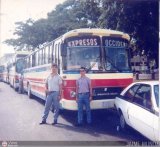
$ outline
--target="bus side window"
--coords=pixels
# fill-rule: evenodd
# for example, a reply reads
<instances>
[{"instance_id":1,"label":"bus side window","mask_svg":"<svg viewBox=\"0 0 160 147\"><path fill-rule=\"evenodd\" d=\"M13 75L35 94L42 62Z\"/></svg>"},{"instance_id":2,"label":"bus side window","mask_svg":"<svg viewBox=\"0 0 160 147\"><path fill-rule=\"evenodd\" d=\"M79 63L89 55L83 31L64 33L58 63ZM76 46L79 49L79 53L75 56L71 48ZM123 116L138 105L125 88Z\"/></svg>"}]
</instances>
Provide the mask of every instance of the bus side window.
<instances>
[{"instance_id":1,"label":"bus side window","mask_svg":"<svg viewBox=\"0 0 160 147\"><path fill-rule=\"evenodd\" d=\"M43 49L41 49L41 65L43 65Z\"/></svg>"},{"instance_id":2,"label":"bus side window","mask_svg":"<svg viewBox=\"0 0 160 147\"><path fill-rule=\"evenodd\" d=\"M58 59L58 66L60 63L60 42L58 45L58 57L57 55Z\"/></svg>"},{"instance_id":3,"label":"bus side window","mask_svg":"<svg viewBox=\"0 0 160 147\"><path fill-rule=\"evenodd\" d=\"M31 57L27 58L27 68L29 68L29 62L30 58Z\"/></svg>"},{"instance_id":4,"label":"bus side window","mask_svg":"<svg viewBox=\"0 0 160 147\"><path fill-rule=\"evenodd\" d=\"M43 60L42 65L45 64L45 51L46 47L45 46L42 50L42 56L43 54L42 59L43 59L42 62Z\"/></svg>"},{"instance_id":5,"label":"bus side window","mask_svg":"<svg viewBox=\"0 0 160 147\"><path fill-rule=\"evenodd\" d=\"M27 57L24 62L25 66L23 67L27 68Z\"/></svg>"},{"instance_id":6,"label":"bus side window","mask_svg":"<svg viewBox=\"0 0 160 147\"><path fill-rule=\"evenodd\" d=\"M45 64L45 46L42 50L42 56L43 54L42 59L43 59L42 62L43 60L42 65Z\"/></svg>"},{"instance_id":7,"label":"bus side window","mask_svg":"<svg viewBox=\"0 0 160 147\"><path fill-rule=\"evenodd\" d=\"M48 57L48 63L51 63L52 57L52 45L49 46Z\"/></svg>"},{"instance_id":8,"label":"bus side window","mask_svg":"<svg viewBox=\"0 0 160 147\"><path fill-rule=\"evenodd\" d=\"M41 65L41 59L42 61L41 56L41 50L39 50L38 53L38 65Z\"/></svg>"},{"instance_id":9,"label":"bus side window","mask_svg":"<svg viewBox=\"0 0 160 147\"><path fill-rule=\"evenodd\" d=\"M38 53L37 51L35 54L35 59L36 63L35 61L35 66L38 66L38 62L39 60L38 56L39 58Z\"/></svg>"},{"instance_id":10,"label":"bus side window","mask_svg":"<svg viewBox=\"0 0 160 147\"><path fill-rule=\"evenodd\" d=\"M32 67L36 66L35 65L35 52L32 56Z\"/></svg>"},{"instance_id":11,"label":"bus side window","mask_svg":"<svg viewBox=\"0 0 160 147\"><path fill-rule=\"evenodd\" d=\"M60 51L61 43L59 41L58 48L58 57L57 55L58 59L58 64L57 62L58 66L58 72L60 75Z\"/></svg>"},{"instance_id":12,"label":"bus side window","mask_svg":"<svg viewBox=\"0 0 160 147\"><path fill-rule=\"evenodd\" d=\"M30 60L29 67L32 67L32 55L30 55Z\"/></svg>"},{"instance_id":13,"label":"bus side window","mask_svg":"<svg viewBox=\"0 0 160 147\"><path fill-rule=\"evenodd\" d=\"M52 63L55 63L55 44L53 42L52 49Z\"/></svg>"},{"instance_id":14,"label":"bus side window","mask_svg":"<svg viewBox=\"0 0 160 147\"><path fill-rule=\"evenodd\" d=\"M48 64L49 58L49 46L46 46L45 51L45 64Z\"/></svg>"},{"instance_id":15,"label":"bus side window","mask_svg":"<svg viewBox=\"0 0 160 147\"><path fill-rule=\"evenodd\" d=\"M57 43L55 46L55 63L57 63L57 51L58 47L57 49Z\"/></svg>"}]
</instances>

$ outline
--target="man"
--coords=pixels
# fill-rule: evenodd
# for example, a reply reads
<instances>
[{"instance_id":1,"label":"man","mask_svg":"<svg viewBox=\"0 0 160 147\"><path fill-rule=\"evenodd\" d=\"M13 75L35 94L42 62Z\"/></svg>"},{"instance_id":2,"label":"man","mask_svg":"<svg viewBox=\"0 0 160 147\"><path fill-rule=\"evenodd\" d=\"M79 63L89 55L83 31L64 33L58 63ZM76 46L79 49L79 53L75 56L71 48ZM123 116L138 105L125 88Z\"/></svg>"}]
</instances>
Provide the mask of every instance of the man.
<instances>
[{"instance_id":1,"label":"man","mask_svg":"<svg viewBox=\"0 0 160 147\"><path fill-rule=\"evenodd\" d=\"M58 68L56 64L52 64L51 67L51 73L48 77L46 81L46 94L47 96L45 106L44 113L42 118L42 122L39 124L46 124L46 120L48 116L50 109L50 108L52 105L53 102L54 108L54 120L52 124L53 125L57 124L57 121L59 113L59 101L61 97L62 91L62 80L58 73Z\"/></svg>"},{"instance_id":2,"label":"man","mask_svg":"<svg viewBox=\"0 0 160 147\"><path fill-rule=\"evenodd\" d=\"M76 100L78 105L78 123L75 125L80 126L83 124L83 105L85 106L87 119L87 123L90 124L91 124L91 117L90 102L92 99L92 93L91 80L87 77L86 77L85 73L86 75L86 69L83 67L80 68L80 73L81 77L76 81L76 88L77 96Z\"/></svg>"}]
</instances>

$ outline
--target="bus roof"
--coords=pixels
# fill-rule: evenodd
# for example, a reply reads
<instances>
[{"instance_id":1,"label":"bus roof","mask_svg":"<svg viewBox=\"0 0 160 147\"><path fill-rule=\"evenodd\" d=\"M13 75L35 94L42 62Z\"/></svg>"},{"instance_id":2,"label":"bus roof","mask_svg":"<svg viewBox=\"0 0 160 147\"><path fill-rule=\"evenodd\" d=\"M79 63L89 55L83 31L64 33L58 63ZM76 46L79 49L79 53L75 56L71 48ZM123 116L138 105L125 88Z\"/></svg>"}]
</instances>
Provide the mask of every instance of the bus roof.
<instances>
[{"instance_id":1,"label":"bus roof","mask_svg":"<svg viewBox=\"0 0 160 147\"><path fill-rule=\"evenodd\" d=\"M22 55L20 54L24 55L27 55L32 53L32 51L15 51L15 55Z\"/></svg>"},{"instance_id":2,"label":"bus roof","mask_svg":"<svg viewBox=\"0 0 160 147\"><path fill-rule=\"evenodd\" d=\"M77 29L70 31L63 35L63 39L70 37L73 37L74 36L86 34L91 35L106 36L121 37L125 39L130 40L130 39L129 35L123 32L112 30L106 29L90 28L84 28L80 29Z\"/></svg>"}]
</instances>

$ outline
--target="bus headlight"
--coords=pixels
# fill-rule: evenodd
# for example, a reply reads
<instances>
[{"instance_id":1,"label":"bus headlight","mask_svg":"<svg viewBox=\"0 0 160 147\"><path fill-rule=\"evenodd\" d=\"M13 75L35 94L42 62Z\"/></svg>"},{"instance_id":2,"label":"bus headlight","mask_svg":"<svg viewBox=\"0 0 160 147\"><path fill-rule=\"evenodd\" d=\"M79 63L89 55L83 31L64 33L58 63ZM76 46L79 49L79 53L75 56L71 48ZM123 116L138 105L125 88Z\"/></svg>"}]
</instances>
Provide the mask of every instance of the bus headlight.
<instances>
[{"instance_id":1,"label":"bus headlight","mask_svg":"<svg viewBox=\"0 0 160 147\"><path fill-rule=\"evenodd\" d=\"M70 91L70 97L73 97L71 98L76 97L76 92L74 91Z\"/></svg>"}]
</instances>

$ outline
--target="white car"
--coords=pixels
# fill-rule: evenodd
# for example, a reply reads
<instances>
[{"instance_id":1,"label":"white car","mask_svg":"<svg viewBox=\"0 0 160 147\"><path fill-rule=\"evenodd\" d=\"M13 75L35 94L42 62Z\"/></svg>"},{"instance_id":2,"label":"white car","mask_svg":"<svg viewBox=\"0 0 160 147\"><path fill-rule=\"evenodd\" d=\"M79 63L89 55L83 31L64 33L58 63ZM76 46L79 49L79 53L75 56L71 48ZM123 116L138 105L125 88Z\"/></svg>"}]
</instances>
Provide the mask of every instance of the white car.
<instances>
[{"instance_id":1,"label":"white car","mask_svg":"<svg viewBox=\"0 0 160 147\"><path fill-rule=\"evenodd\" d=\"M160 141L160 120L159 116L160 112L160 108L159 87L159 81L144 81L142 82L136 82L131 84L121 92L120 96L117 96L115 100L115 105L118 111L120 120L120 129L125 130L127 125L128 126L132 127L150 140L155 141Z\"/></svg>"}]
</instances>

